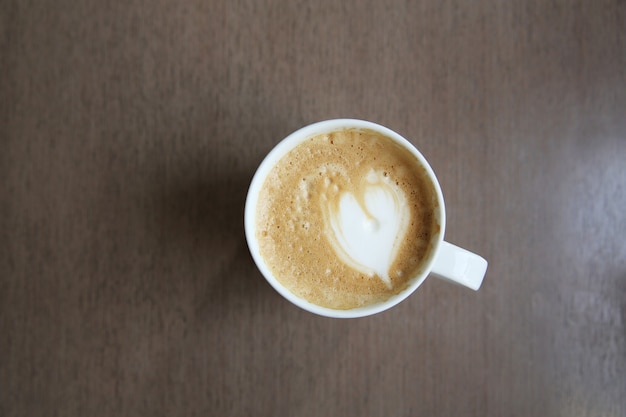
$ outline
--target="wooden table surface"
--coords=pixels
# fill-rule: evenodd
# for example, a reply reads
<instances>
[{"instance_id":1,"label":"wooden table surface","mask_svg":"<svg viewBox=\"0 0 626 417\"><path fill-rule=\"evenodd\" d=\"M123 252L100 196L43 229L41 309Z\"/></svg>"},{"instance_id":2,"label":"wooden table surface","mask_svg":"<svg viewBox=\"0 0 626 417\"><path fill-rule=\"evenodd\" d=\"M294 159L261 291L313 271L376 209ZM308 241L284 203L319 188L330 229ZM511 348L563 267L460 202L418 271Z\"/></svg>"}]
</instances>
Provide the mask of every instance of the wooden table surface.
<instances>
[{"instance_id":1,"label":"wooden table surface","mask_svg":"<svg viewBox=\"0 0 626 417\"><path fill-rule=\"evenodd\" d=\"M626 416L626 3L622 1L320 1L69 1L41 2L2 0L0 4L0 416ZM307 123L337 117L363 118L383 124L408 137L430 161L444 190L448 214L446 239L481 254L491 262L482 289L475 292L430 278L417 292L392 310L365 319L341 320L318 317L293 307L270 287L255 268L244 240L241 215L247 186L258 163L281 138Z\"/></svg>"}]
</instances>

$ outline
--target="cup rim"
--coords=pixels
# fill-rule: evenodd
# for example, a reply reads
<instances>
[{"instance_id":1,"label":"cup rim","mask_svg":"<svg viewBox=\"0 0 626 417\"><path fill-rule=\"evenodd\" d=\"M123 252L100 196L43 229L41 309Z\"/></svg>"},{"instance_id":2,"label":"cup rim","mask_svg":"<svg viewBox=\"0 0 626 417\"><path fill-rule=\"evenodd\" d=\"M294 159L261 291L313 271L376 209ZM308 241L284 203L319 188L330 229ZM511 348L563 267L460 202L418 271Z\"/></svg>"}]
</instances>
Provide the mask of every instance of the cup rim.
<instances>
[{"instance_id":1,"label":"cup rim","mask_svg":"<svg viewBox=\"0 0 626 417\"><path fill-rule=\"evenodd\" d=\"M296 130L279 142L265 157L256 170L249 187L246 198L244 210L244 230L248 248L257 267L268 283L281 295L293 304L307 311L322 316L336 318L353 318L369 316L390 309L404 300L414 292L424 281L430 272L444 237L446 222L445 208L443 196L439 183L430 165L418 149L400 134L384 126L373 122L357 119L330 119L313 123ZM372 130L390 138L412 153L424 167L435 189L438 204L438 208L435 214L440 227L437 237L431 241L433 248L429 253L429 257L423 265L420 271L411 281L407 288L384 301L361 307L345 310L335 309L314 304L294 294L279 282L265 262L261 255L256 235L256 210L259 193L267 176L276 163L292 149L309 138L322 133L335 131L344 129L363 129Z\"/></svg>"}]
</instances>

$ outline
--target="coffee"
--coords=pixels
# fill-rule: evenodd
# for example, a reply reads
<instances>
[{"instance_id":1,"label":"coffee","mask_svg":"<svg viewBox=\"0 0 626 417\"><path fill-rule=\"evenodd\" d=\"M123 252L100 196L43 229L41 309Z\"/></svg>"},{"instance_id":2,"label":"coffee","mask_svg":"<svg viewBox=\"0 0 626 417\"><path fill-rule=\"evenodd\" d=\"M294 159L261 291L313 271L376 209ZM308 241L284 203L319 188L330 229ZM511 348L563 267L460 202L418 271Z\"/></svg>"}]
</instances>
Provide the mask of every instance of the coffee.
<instances>
[{"instance_id":1,"label":"coffee","mask_svg":"<svg viewBox=\"0 0 626 417\"><path fill-rule=\"evenodd\" d=\"M336 309L350 309L384 301L405 289L418 274L431 254L433 237L440 231L435 213L438 202L434 186L426 170L412 153L395 141L375 131L360 129L343 129L310 137L283 156L270 171L261 188L256 209L256 234L261 256L278 281L294 294L316 305Z\"/></svg>"}]
</instances>

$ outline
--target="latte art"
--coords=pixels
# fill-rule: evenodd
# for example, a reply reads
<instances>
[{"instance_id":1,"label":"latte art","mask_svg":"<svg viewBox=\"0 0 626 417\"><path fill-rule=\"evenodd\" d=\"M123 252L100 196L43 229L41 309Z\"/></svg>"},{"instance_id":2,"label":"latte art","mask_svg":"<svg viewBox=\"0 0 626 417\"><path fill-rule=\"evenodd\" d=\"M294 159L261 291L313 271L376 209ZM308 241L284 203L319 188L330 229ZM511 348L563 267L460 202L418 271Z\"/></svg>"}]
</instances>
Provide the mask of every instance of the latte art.
<instances>
[{"instance_id":1,"label":"latte art","mask_svg":"<svg viewBox=\"0 0 626 417\"><path fill-rule=\"evenodd\" d=\"M389 178L386 174L372 170L363 180L359 192L355 195L349 192L328 192L321 195L323 209L326 208L324 219L326 233L337 255L347 264L370 277L376 276L383 280L389 289L392 281L389 276L389 269L397 253L407 228L409 216L409 212L403 192Z\"/></svg>"},{"instance_id":2,"label":"latte art","mask_svg":"<svg viewBox=\"0 0 626 417\"><path fill-rule=\"evenodd\" d=\"M434 215L437 200L433 184L416 157L391 139L372 131L348 129L326 133L309 138L282 157L269 173L260 191L256 212L256 234L261 255L277 280L296 295L318 305L338 309L349 309L383 301L402 291L419 272L432 247L431 241L440 228Z\"/></svg>"}]
</instances>

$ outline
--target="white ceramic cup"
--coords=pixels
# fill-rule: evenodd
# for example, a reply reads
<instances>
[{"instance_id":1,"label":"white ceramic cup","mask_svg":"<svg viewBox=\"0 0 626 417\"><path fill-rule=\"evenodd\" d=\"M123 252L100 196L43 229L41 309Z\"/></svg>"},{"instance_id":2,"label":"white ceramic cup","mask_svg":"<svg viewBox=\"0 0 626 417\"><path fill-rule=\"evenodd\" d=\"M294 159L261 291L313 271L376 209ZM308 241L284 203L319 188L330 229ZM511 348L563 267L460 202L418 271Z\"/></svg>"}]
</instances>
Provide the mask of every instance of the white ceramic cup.
<instances>
[{"instance_id":1,"label":"white ceramic cup","mask_svg":"<svg viewBox=\"0 0 626 417\"><path fill-rule=\"evenodd\" d=\"M419 287L429 274L475 290L479 289L487 269L487 261L477 255L443 240L445 229L445 206L440 186L432 169L420 152L407 140L397 133L383 126L371 122L352 119L334 119L311 124L296 131L285 138L267 155L258 168L252 180L247 196L244 213L244 225L247 242L252 256L261 273L277 292L294 304L310 312L323 316L339 318L351 318L367 316L389 309L404 300ZM439 232L432 240L433 248L424 262L420 273L413 278L406 289L384 301L366 306L347 310L340 310L319 306L295 295L279 282L270 270L260 252L256 234L256 211L259 194L267 175L279 160L296 146L313 136L342 129L365 129L375 131L397 142L413 154L428 173L436 191L439 204L434 210L440 226Z\"/></svg>"}]
</instances>

